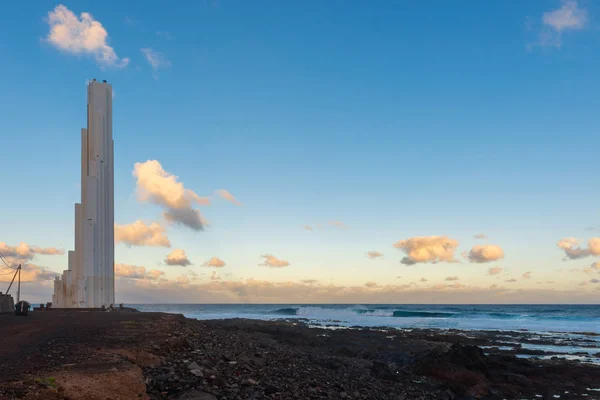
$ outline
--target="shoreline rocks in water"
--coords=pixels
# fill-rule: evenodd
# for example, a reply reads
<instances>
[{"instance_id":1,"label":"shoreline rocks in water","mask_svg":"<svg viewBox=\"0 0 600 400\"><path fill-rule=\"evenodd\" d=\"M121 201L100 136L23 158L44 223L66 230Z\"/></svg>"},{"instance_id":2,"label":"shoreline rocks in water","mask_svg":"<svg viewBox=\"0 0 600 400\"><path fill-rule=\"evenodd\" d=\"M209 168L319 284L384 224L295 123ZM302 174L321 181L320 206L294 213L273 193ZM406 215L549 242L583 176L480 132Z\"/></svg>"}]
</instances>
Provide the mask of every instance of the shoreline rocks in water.
<instances>
[{"instance_id":1,"label":"shoreline rocks in water","mask_svg":"<svg viewBox=\"0 0 600 400\"><path fill-rule=\"evenodd\" d=\"M600 386L600 366L563 360L531 360L515 357L514 350L500 350L500 343L518 343L539 340L531 332L479 332L439 331L428 329L394 330L355 329L333 330L310 328L300 321L264 321L239 319L204 321L187 319L180 315L153 313L79 313L62 311L36 312L25 318L0 316L0 336L4 339L0 348L0 399L70 399L87 398L136 399L378 399L555 399L600 399L600 393L589 390Z\"/></svg>"}]
</instances>

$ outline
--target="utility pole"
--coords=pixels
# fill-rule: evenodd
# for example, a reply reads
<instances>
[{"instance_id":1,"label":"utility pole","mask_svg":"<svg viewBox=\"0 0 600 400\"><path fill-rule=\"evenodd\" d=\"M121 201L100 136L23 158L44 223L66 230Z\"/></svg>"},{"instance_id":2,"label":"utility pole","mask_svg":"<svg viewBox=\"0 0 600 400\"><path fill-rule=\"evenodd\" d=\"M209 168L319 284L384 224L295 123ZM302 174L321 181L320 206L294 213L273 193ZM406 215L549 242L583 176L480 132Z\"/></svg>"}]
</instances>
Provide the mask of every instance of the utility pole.
<instances>
[{"instance_id":1,"label":"utility pole","mask_svg":"<svg viewBox=\"0 0 600 400\"><path fill-rule=\"evenodd\" d=\"M15 279L18 273L19 275L19 283L18 281L19 290L20 292L20 272L21 266L20 263L16 270L14 275L8 288L6 294L9 294L9 292Z\"/></svg>"},{"instance_id":2,"label":"utility pole","mask_svg":"<svg viewBox=\"0 0 600 400\"><path fill-rule=\"evenodd\" d=\"M20 299L20 292L21 274L21 264L19 264L18 269L18 276L19 274L18 280L17 297L17 303L19 303Z\"/></svg>"}]
</instances>

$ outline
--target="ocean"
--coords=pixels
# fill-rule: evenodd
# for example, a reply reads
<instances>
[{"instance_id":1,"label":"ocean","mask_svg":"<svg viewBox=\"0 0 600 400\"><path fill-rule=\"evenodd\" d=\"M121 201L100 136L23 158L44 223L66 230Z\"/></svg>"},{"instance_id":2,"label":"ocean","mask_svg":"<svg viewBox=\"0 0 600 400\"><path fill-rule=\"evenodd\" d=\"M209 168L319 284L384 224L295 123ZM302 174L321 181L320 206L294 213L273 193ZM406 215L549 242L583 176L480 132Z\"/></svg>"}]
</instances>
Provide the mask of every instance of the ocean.
<instances>
[{"instance_id":1,"label":"ocean","mask_svg":"<svg viewBox=\"0 0 600 400\"><path fill-rule=\"evenodd\" d=\"M340 304L312 304L308 305L280 304L127 304L142 311L153 311L182 314L188 318L209 319L244 318L267 320L302 318L308 320L309 324L343 328L355 326L372 327L456 329L465 330L525 330L537 332L563 332L567 333L588 332L600 334L600 305L426 305L360 304L356 305Z\"/></svg>"}]
</instances>

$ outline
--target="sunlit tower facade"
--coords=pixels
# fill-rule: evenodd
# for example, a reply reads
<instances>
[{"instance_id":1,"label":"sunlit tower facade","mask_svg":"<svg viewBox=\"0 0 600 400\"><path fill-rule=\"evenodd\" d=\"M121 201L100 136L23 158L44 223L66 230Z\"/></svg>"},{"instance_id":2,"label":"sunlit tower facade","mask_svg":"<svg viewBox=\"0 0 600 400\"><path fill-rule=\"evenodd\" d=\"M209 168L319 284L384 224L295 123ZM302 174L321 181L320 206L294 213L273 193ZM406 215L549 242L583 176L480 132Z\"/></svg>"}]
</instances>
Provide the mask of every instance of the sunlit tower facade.
<instances>
[{"instance_id":1,"label":"sunlit tower facade","mask_svg":"<svg viewBox=\"0 0 600 400\"><path fill-rule=\"evenodd\" d=\"M112 133L112 86L105 81L99 82L94 79L89 82L87 89L87 129L81 129L81 203L75 203L75 237L74 250L68 252L68 270L63 271L62 277L57 277L54 282L53 307L60 308L89 308L108 307L114 303L115 296L114 285L114 143Z\"/></svg>"}]
</instances>

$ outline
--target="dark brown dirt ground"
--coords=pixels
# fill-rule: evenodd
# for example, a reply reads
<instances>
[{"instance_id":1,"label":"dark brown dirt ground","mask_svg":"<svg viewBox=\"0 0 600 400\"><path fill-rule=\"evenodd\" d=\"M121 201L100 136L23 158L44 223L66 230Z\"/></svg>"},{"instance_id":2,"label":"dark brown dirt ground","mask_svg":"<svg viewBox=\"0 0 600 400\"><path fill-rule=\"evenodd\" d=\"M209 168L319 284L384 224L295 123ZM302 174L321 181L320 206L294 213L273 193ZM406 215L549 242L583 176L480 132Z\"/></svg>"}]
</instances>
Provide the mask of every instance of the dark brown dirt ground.
<instances>
[{"instance_id":1,"label":"dark brown dirt ground","mask_svg":"<svg viewBox=\"0 0 600 400\"><path fill-rule=\"evenodd\" d=\"M530 361L516 358L510 354L485 355L475 344L488 344L487 333L475 339L466 339L458 333L423 330L401 331L353 330L335 331L311 328L283 321L255 321L247 320L199 321L162 313L69 311L35 311L28 316L0 315L0 399L52 400L56 399L117 400L146 399L339 399L431 399L448 400L553 399L560 392L560 399L600 399L599 395L586 389L600 387L600 367L563 361Z\"/></svg>"}]
</instances>

